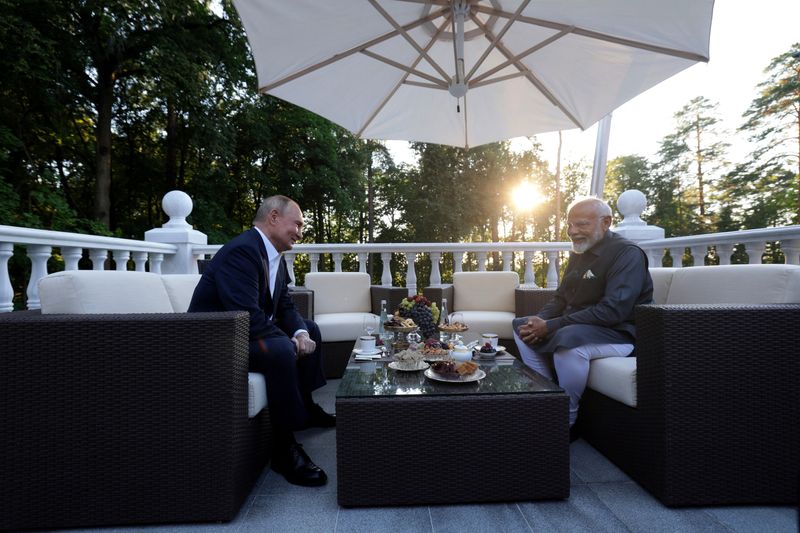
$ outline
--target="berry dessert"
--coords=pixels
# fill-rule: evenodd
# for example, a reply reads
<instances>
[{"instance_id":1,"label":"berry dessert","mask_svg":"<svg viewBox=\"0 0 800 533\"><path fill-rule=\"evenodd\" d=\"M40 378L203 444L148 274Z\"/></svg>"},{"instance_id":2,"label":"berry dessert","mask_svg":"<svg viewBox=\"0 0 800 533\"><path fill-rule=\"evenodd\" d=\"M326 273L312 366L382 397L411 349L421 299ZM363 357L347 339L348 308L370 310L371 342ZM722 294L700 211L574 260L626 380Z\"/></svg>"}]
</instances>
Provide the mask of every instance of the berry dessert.
<instances>
[{"instance_id":1,"label":"berry dessert","mask_svg":"<svg viewBox=\"0 0 800 533\"><path fill-rule=\"evenodd\" d=\"M496 351L494 347L488 342L481 346L480 350L479 350L481 354L488 354L490 355L495 353Z\"/></svg>"}]
</instances>

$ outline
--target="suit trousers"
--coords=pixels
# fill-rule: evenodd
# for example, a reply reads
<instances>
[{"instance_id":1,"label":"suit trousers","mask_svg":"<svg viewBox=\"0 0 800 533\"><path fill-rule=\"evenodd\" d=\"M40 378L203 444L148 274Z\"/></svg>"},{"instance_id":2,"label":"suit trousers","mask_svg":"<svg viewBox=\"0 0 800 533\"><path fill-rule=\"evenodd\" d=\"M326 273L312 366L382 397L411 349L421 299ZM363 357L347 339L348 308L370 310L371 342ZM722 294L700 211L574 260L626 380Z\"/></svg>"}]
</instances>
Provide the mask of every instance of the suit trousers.
<instances>
[{"instance_id":1,"label":"suit trousers","mask_svg":"<svg viewBox=\"0 0 800 533\"><path fill-rule=\"evenodd\" d=\"M295 345L289 336L281 336L257 339L250 342L249 366L251 371L263 374L265 378L270 417L274 423L290 430L299 430L307 427L309 413L304 398L309 398L312 391L324 386L326 382L322 367L322 342L319 328L315 322L305 319L306 329L316 344L316 349L312 354L296 357Z\"/></svg>"}]
</instances>

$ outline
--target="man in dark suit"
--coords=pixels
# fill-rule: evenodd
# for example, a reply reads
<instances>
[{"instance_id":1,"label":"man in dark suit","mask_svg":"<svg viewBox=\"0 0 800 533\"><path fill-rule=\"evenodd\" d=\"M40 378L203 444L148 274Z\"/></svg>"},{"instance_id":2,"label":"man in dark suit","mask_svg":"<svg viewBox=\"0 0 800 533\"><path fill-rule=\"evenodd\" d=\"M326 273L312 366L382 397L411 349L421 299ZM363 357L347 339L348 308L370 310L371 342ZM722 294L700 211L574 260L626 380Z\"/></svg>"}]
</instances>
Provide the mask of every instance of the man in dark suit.
<instances>
[{"instance_id":1,"label":"man in dark suit","mask_svg":"<svg viewBox=\"0 0 800 533\"><path fill-rule=\"evenodd\" d=\"M193 295L188 312L244 310L250 313L249 346L249 370L265 375L270 415L273 427L272 469L284 475L290 483L307 486L325 485L327 478L325 472L314 464L294 437L293 431L311 426L322 427L335 427L335 417L325 412L312 399L312 391L326 384L322 369L321 339L318 327L313 321L302 319L288 293L288 270L282 255L302 238L303 216L298 204L285 196L272 196L263 201L253 221L254 227L236 237L220 249L206 267Z\"/></svg>"},{"instance_id":2,"label":"man in dark suit","mask_svg":"<svg viewBox=\"0 0 800 533\"><path fill-rule=\"evenodd\" d=\"M535 316L513 319L514 335L522 360L529 366L549 379L554 379L553 366L560 386L567 392L570 398L569 424L571 441L578 437L574 427L578 412L579 402L586 386L591 360L597 358L630 355L633 350L635 337L634 310L635 305L651 303L653 288L645 253L632 242L611 231L612 215L609 205L597 198L585 198L573 202L568 211L568 233L573 245L569 261L562 280L553 299Z\"/></svg>"}]
</instances>

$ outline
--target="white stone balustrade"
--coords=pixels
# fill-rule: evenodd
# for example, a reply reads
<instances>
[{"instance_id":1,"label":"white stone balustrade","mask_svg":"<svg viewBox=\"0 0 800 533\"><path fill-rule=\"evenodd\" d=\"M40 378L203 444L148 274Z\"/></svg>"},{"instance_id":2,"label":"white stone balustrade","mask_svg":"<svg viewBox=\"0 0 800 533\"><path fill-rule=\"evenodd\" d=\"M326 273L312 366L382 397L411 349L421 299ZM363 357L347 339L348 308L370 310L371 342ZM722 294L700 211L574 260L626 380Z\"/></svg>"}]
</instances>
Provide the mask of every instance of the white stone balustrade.
<instances>
[{"instance_id":1,"label":"white stone balustrade","mask_svg":"<svg viewBox=\"0 0 800 533\"><path fill-rule=\"evenodd\" d=\"M31 264L31 275L27 282L27 304L29 309L39 308L38 280L47 274L47 266L54 250L60 251L66 270L76 270L85 250L96 270L105 269L106 259L113 257L116 270L127 270L131 258L135 270L162 273L162 264L168 266L167 273L197 273L197 260L212 257L223 245L207 245L204 235L192 229L186 220L192 209L191 200L178 190L165 195L164 208L171 216L170 221L157 230L148 230L147 235L162 242L152 242L68 233L0 225L0 312L12 311L13 291L8 266L15 244L24 247ZM421 260L431 260L430 286L442 286L442 262L452 256L454 272L476 269L482 271L489 269L522 272L522 287L535 288L534 272L544 269L546 273L545 287L558 287L559 264L568 256L569 242L482 242L477 243L384 243L298 244L285 256L293 286L295 277L295 264L298 256L307 257L311 273L319 271L320 260L330 256L335 272L344 271L346 259L355 258L359 272L367 272L368 261L380 258L382 263L381 286L393 285L392 258L405 269L406 287L410 294L418 291L418 266ZM673 266L681 266L681 259L687 247L691 250L695 265L701 266L710 247L714 248L721 264L730 264L734 245L744 244L751 263L759 263L768 242L778 241L788 264L800 264L800 225L661 239L664 231L645 224L640 216L647 204L639 191L625 191L618 202L625 219L614 229L638 242L648 255L652 266L660 266L667 249L673 257ZM487 265L489 254L501 261Z\"/></svg>"}]
</instances>

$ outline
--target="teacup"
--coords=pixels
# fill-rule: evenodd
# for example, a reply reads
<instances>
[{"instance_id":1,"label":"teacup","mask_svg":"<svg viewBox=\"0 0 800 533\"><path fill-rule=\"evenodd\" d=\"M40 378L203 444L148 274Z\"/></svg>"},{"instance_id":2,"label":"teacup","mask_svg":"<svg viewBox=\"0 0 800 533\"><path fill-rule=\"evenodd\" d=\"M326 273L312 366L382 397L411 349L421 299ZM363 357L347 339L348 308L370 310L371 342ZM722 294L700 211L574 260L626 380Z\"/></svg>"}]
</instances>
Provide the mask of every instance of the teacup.
<instances>
[{"instance_id":1,"label":"teacup","mask_svg":"<svg viewBox=\"0 0 800 533\"><path fill-rule=\"evenodd\" d=\"M482 342L481 346L485 345L488 342L495 350L498 345L498 335L493 333L482 333L481 336Z\"/></svg>"},{"instance_id":2,"label":"teacup","mask_svg":"<svg viewBox=\"0 0 800 533\"><path fill-rule=\"evenodd\" d=\"M375 352L376 348L376 340L374 336L368 335L363 335L359 337L361 350L365 352Z\"/></svg>"}]
</instances>

